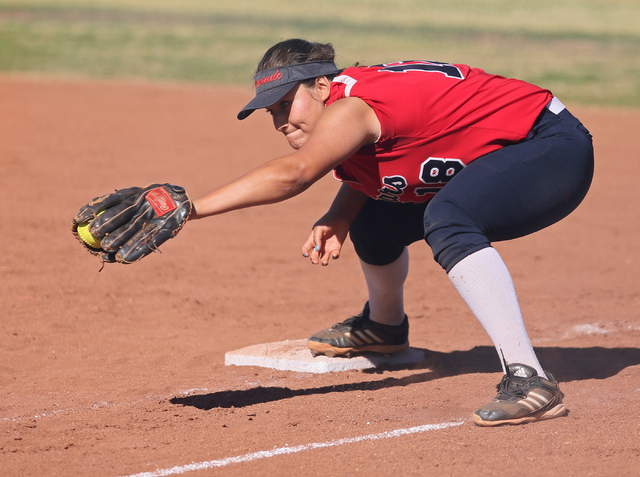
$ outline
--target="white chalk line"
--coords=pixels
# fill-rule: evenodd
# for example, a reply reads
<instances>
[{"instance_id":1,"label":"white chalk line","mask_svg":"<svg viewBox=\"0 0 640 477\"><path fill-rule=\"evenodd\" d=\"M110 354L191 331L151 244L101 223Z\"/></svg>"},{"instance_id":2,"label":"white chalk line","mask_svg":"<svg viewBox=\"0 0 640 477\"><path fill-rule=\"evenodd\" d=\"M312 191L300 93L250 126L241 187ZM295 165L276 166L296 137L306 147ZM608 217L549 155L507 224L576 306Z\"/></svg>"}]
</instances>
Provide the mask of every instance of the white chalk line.
<instances>
[{"instance_id":1,"label":"white chalk line","mask_svg":"<svg viewBox=\"0 0 640 477\"><path fill-rule=\"evenodd\" d=\"M396 430L356 437L346 438L318 443L313 443L290 447L282 447L266 451L261 451L238 456L173 467L166 469L161 469L151 472L145 472L122 477L161 477L195 471L224 467L231 464L243 463L276 456L297 453L305 451L357 443L365 441L369 441L393 438L413 434L449 428L462 425L466 421L457 421L437 424L431 424Z\"/></svg>"}]
</instances>

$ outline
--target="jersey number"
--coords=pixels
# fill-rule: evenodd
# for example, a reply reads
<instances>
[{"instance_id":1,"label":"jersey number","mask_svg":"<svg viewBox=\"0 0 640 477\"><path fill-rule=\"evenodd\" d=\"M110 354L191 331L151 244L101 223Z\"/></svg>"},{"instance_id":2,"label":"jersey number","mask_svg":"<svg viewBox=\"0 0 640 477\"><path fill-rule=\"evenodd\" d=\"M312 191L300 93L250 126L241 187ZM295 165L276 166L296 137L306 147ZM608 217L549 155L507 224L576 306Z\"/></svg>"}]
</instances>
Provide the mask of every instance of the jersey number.
<instances>
[{"instance_id":1,"label":"jersey number","mask_svg":"<svg viewBox=\"0 0 640 477\"><path fill-rule=\"evenodd\" d=\"M411 71L434 72L441 73L450 78L463 79L465 78L459 68L449 63L434 62L428 61L410 61L406 62L401 62L384 64L380 71L396 72L403 73Z\"/></svg>"},{"instance_id":2,"label":"jersey number","mask_svg":"<svg viewBox=\"0 0 640 477\"><path fill-rule=\"evenodd\" d=\"M420 173L420 180L427 187L416 187L414 191L415 195L420 196L431 194L435 195L440 190L459 172L466 166L460 159L446 158L448 159L430 157L426 161L422 163ZM408 185L407 178L397 175L395 176L384 176L382 179L383 187L379 189L377 199L398 202Z\"/></svg>"},{"instance_id":3,"label":"jersey number","mask_svg":"<svg viewBox=\"0 0 640 477\"><path fill-rule=\"evenodd\" d=\"M421 165L420 179L424 184L431 187L419 187L415 189L415 194L419 196L436 193L459 172L466 166L460 159L456 159L446 158L448 159L430 157Z\"/></svg>"}]
</instances>

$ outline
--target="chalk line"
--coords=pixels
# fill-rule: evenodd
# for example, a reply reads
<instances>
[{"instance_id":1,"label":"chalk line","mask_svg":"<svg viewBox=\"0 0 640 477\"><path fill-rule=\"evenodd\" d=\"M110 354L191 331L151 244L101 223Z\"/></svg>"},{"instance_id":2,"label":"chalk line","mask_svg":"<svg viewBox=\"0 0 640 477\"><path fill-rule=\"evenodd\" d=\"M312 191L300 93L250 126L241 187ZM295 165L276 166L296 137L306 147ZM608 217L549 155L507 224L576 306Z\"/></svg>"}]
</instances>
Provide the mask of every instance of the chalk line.
<instances>
[{"instance_id":1,"label":"chalk line","mask_svg":"<svg viewBox=\"0 0 640 477\"><path fill-rule=\"evenodd\" d=\"M411 434L421 433L430 431L439 430L462 425L465 421L458 421L436 424L431 424L356 437L346 438L318 443L313 443L290 447L282 447L267 451L261 451L238 456L173 467L166 469L161 469L151 472L145 472L122 477L161 477L195 471L223 467L228 465L241 463L288 454L298 453L304 451L338 446L360 442L393 438Z\"/></svg>"}]
</instances>

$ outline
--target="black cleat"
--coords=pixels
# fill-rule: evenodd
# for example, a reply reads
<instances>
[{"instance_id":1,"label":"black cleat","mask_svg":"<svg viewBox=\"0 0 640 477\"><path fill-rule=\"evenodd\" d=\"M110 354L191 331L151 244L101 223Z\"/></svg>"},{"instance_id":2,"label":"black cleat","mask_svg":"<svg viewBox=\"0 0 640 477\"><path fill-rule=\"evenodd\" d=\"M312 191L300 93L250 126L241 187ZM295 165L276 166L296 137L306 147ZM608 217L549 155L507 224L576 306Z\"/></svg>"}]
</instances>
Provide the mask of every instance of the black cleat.
<instances>
[{"instance_id":1,"label":"black cleat","mask_svg":"<svg viewBox=\"0 0 640 477\"><path fill-rule=\"evenodd\" d=\"M364 352L374 352L386 354L391 354L403 351L409 347L408 336L409 326L406 314L403 323L397 326L380 324L369 319L369 306L368 301L361 313L331 327L316 333L310 337L307 344L313 355L340 356L349 357L353 354Z\"/></svg>"},{"instance_id":2,"label":"black cleat","mask_svg":"<svg viewBox=\"0 0 640 477\"><path fill-rule=\"evenodd\" d=\"M555 418L567 414L567 409L562 402L563 394L560 390L558 384L550 373L546 372L548 380L538 376L536 370L523 364L512 364L507 366L507 373L502 379L498 386L498 394L492 401L478 409L473 415L474 422L480 426L496 426L506 424L518 424Z\"/></svg>"}]
</instances>

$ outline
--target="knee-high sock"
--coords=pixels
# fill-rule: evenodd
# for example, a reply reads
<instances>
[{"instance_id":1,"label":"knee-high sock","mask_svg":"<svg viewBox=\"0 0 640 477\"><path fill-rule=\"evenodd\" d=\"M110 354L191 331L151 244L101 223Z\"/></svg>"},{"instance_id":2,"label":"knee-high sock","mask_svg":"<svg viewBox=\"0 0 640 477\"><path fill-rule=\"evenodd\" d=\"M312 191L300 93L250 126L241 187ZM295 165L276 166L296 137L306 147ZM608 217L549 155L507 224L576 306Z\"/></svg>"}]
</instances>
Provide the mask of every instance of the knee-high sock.
<instances>
[{"instance_id":1,"label":"knee-high sock","mask_svg":"<svg viewBox=\"0 0 640 477\"><path fill-rule=\"evenodd\" d=\"M535 368L540 376L547 378L534 351L524 324L515 289L510 273L497 251L491 246L468 256L455 265L448 274L450 280L456 289L492 340L502 363L502 354L508 364L521 363Z\"/></svg>"},{"instance_id":2,"label":"knee-high sock","mask_svg":"<svg viewBox=\"0 0 640 477\"><path fill-rule=\"evenodd\" d=\"M370 312L370 319L376 322L389 325L400 325L404 318L404 311L403 288L408 273L409 261L409 255L406 247L400 257L390 264L382 266L371 265L361 261L361 265L368 288Z\"/></svg>"}]
</instances>

